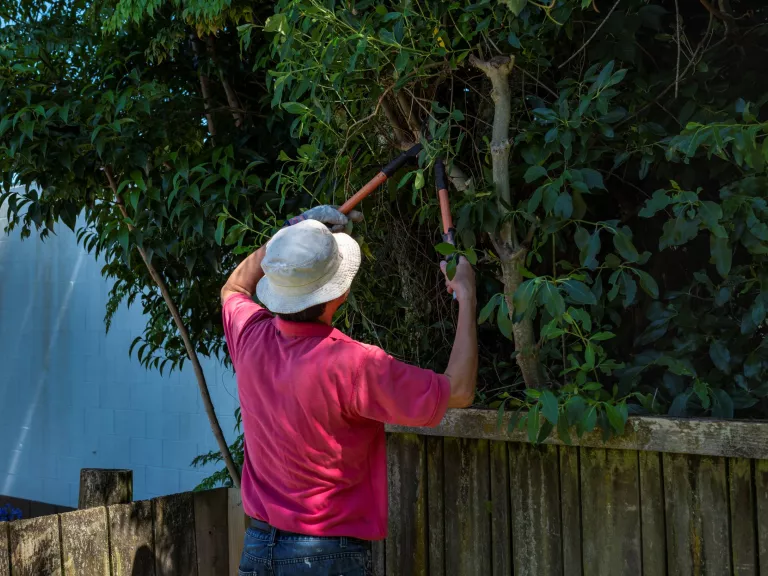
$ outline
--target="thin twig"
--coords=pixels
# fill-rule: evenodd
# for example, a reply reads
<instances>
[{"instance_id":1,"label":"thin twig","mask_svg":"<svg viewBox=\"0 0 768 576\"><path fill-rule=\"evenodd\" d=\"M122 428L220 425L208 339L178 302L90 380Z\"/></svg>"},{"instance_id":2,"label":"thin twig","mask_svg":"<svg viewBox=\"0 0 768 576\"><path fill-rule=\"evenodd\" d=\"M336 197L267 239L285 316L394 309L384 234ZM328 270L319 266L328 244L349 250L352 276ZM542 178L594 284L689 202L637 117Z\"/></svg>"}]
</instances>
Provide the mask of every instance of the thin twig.
<instances>
[{"instance_id":1,"label":"thin twig","mask_svg":"<svg viewBox=\"0 0 768 576\"><path fill-rule=\"evenodd\" d=\"M713 18L712 14L710 13L709 25L705 34L692 55L691 59L686 67L680 75L680 79L684 79L689 70L697 63L696 59L701 50L703 56L703 48L705 43L710 36L712 28ZM669 90L675 86L674 82L670 84L650 102L643 106L637 111L614 126L615 129L630 121L655 104L663 98Z\"/></svg>"},{"instance_id":2,"label":"thin twig","mask_svg":"<svg viewBox=\"0 0 768 576\"><path fill-rule=\"evenodd\" d=\"M676 31L677 55L676 66L675 89L675 100L678 96L679 87L680 69L681 45L680 39L681 19L679 11L679 7L678 0L675 0L676 20L675 19Z\"/></svg>"},{"instance_id":3,"label":"thin twig","mask_svg":"<svg viewBox=\"0 0 768 576\"><path fill-rule=\"evenodd\" d=\"M603 20L597 27L593 33L585 43L564 62L558 66L558 70L562 68L566 65L584 50L589 44L604 25L610 17L613 12L621 1L622 0L616 0L616 1L606 16Z\"/></svg>"},{"instance_id":4,"label":"thin twig","mask_svg":"<svg viewBox=\"0 0 768 576\"><path fill-rule=\"evenodd\" d=\"M558 94L553 90L543 83L537 78L522 68L518 67L517 69L521 71L524 75L533 80L536 84L544 89L551 95L555 98L558 99Z\"/></svg>"}]
</instances>

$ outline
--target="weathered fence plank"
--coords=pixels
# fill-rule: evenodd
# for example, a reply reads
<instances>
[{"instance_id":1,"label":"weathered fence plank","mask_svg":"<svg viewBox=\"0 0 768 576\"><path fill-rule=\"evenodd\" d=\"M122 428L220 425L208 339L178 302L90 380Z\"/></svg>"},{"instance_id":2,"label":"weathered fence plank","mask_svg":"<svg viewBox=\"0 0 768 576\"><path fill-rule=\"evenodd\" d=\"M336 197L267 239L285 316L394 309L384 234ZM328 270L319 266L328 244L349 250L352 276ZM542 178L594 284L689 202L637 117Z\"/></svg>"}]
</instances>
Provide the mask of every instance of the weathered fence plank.
<instances>
[{"instance_id":1,"label":"weathered fence plank","mask_svg":"<svg viewBox=\"0 0 768 576\"><path fill-rule=\"evenodd\" d=\"M511 521L509 475L508 450L505 442L490 442L490 449L491 531L492 575L497 576L506 576L512 573L511 534Z\"/></svg>"},{"instance_id":2,"label":"weathered fence plank","mask_svg":"<svg viewBox=\"0 0 768 576\"><path fill-rule=\"evenodd\" d=\"M637 460L636 452L583 448L581 452L582 510L584 526L590 527L583 533L583 569L585 576L612 576L618 574L641 574L640 511Z\"/></svg>"},{"instance_id":3,"label":"weathered fence plank","mask_svg":"<svg viewBox=\"0 0 768 576\"><path fill-rule=\"evenodd\" d=\"M731 572L728 526L728 493L726 485L726 467L724 458L716 458L670 454L665 454L663 458L664 493L666 509L668 576L688 576L692 574L705 574L709 576L729 576Z\"/></svg>"},{"instance_id":4,"label":"weathered fence plank","mask_svg":"<svg viewBox=\"0 0 768 576\"><path fill-rule=\"evenodd\" d=\"M579 447L561 447L559 451L560 465L560 499L561 509L563 564L566 573L570 576L582 576L581 513L581 499L579 459Z\"/></svg>"},{"instance_id":5,"label":"weathered fence plank","mask_svg":"<svg viewBox=\"0 0 768 576\"><path fill-rule=\"evenodd\" d=\"M444 448L445 479L444 483L445 525L445 558L446 572L452 576L487 576L491 574L490 517L488 506L490 498L489 481L489 441L446 438ZM390 558L388 553L387 561L389 569Z\"/></svg>"},{"instance_id":6,"label":"weathered fence plank","mask_svg":"<svg viewBox=\"0 0 768 576\"><path fill-rule=\"evenodd\" d=\"M12 576L58 576L62 575L61 560L61 553L59 535L59 518L56 514L27 520L18 520L10 523L11 572Z\"/></svg>"},{"instance_id":7,"label":"weathered fence plank","mask_svg":"<svg viewBox=\"0 0 768 576\"><path fill-rule=\"evenodd\" d=\"M543 446L509 443L510 482L512 510L513 559L515 576L561 576L563 573L559 491L558 457L558 448L554 446ZM451 515L446 513L447 523Z\"/></svg>"},{"instance_id":8,"label":"weathered fence plank","mask_svg":"<svg viewBox=\"0 0 768 576\"><path fill-rule=\"evenodd\" d=\"M195 544L194 523L194 512L193 501L191 493L183 493L174 495L153 499L155 553L155 568L156 576L172 576L180 574L191 576L197 576L196 548Z\"/></svg>"},{"instance_id":9,"label":"weathered fence plank","mask_svg":"<svg viewBox=\"0 0 768 576\"><path fill-rule=\"evenodd\" d=\"M768 460L756 460L754 473L757 527L757 540L758 556L761 576L768 576Z\"/></svg>"},{"instance_id":10,"label":"weathered fence plank","mask_svg":"<svg viewBox=\"0 0 768 576\"><path fill-rule=\"evenodd\" d=\"M193 493L195 528L195 539L196 543L198 576L218 576L230 573L229 563L228 536L228 488L223 488L208 490Z\"/></svg>"},{"instance_id":11,"label":"weathered fence plank","mask_svg":"<svg viewBox=\"0 0 768 576\"><path fill-rule=\"evenodd\" d=\"M243 508L240 489L236 488L228 488L228 526L229 560L230 574L237 576L243 549L245 533L247 528L248 519Z\"/></svg>"},{"instance_id":12,"label":"weathered fence plank","mask_svg":"<svg viewBox=\"0 0 768 576\"><path fill-rule=\"evenodd\" d=\"M379 541L374 541L372 544L372 560L373 576L386 576L386 571L385 557L386 551L386 544L384 540Z\"/></svg>"},{"instance_id":13,"label":"weathered fence plank","mask_svg":"<svg viewBox=\"0 0 768 576\"><path fill-rule=\"evenodd\" d=\"M756 540L756 530L754 514L755 503L753 495L752 468L751 460L746 459L734 458L728 460L730 508L731 522L731 547L733 563L733 576L758 576L758 552Z\"/></svg>"},{"instance_id":14,"label":"weathered fence plank","mask_svg":"<svg viewBox=\"0 0 768 576\"><path fill-rule=\"evenodd\" d=\"M703 455L768 459L768 422L705 419L701 420L643 416L629 418L625 433L604 443L601 431L585 434L580 438L572 437L574 445L598 448L679 453ZM433 428L416 428L387 425L387 431L393 433L414 433L424 435L509 441L528 444L527 432L514 428L512 432L508 432L508 424L514 413L510 411L503 417L502 425L498 426L497 411L478 409L449 410L439 425ZM564 445L557 435L551 435L544 444Z\"/></svg>"},{"instance_id":15,"label":"weathered fence plank","mask_svg":"<svg viewBox=\"0 0 768 576\"><path fill-rule=\"evenodd\" d=\"M0 522L0 576L10 576L10 554L9 531L9 522Z\"/></svg>"},{"instance_id":16,"label":"weathered fence plank","mask_svg":"<svg viewBox=\"0 0 768 576\"><path fill-rule=\"evenodd\" d=\"M129 504L117 504L109 506L107 510L110 530L110 554L113 572L113 576L131 576L135 575L150 576L155 576L154 545L154 537L152 523L152 501L146 500L133 502Z\"/></svg>"},{"instance_id":17,"label":"weathered fence plank","mask_svg":"<svg viewBox=\"0 0 768 576\"><path fill-rule=\"evenodd\" d=\"M641 519L641 529L643 576L666 576L666 532L663 489L661 467L661 457L660 453L644 452L639 452L639 468Z\"/></svg>"},{"instance_id":18,"label":"weathered fence plank","mask_svg":"<svg viewBox=\"0 0 768 576\"><path fill-rule=\"evenodd\" d=\"M403 574L411 574L415 576L426 576L428 559L427 545L426 458L424 438L420 436L410 435L389 435L387 441L389 496L389 531L386 543L386 571L388 575L395 576Z\"/></svg>"},{"instance_id":19,"label":"weathered fence plank","mask_svg":"<svg viewBox=\"0 0 768 576\"><path fill-rule=\"evenodd\" d=\"M446 576L445 557L444 500L444 443L442 438L426 437L427 463L428 527L429 563L429 576Z\"/></svg>"},{"instance_id":20,"label":"weathered fence plank","mask_svg":"<svg viewBox=\"0 0 768 576\"><path fill-rule=\"evenodd\" d=\"M109 544L107 522L107 508L100 506L70 512L60 515L61 543L64 572L67 576L71 575L84 576L110 575L110 565Z\"/></svg>"}]
</instances>

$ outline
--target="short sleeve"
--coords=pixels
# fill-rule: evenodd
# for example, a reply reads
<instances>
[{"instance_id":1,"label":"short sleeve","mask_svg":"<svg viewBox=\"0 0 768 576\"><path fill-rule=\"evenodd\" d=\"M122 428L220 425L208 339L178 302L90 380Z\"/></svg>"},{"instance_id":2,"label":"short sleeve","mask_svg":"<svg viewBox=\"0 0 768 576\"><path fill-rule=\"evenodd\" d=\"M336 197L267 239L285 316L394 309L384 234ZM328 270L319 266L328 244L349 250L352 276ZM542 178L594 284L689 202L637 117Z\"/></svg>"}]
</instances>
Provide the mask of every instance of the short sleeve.
<instances>
[{"instance_id":1,"label":"short sleeve","mask_svg":"<svg viewBox=\"0 0 768 576\"><path fill-rule=\"evenodd\" d=\"M352 404L354 412L363 417L381 422L400 425L433 427L440 423L446 411L450 394L450 383L446 376L398 361L376 347L370 347L358 370L353 389Z\"/></svg>"},{"instance_id":2,"label":"short sleeve","mask_svg":"<svg viewBox=\"0 0 768 576\"><path fill-rule=\"evenodd\" d=\"M244 330L249 323L263 320L272 319L271 314L261 306L255 303L251 298L244 294L235 294L226 299L223 305L222 314L225 337L231 358L236 365L240 343L240 338Z\"/></svg>"}]
</instances>

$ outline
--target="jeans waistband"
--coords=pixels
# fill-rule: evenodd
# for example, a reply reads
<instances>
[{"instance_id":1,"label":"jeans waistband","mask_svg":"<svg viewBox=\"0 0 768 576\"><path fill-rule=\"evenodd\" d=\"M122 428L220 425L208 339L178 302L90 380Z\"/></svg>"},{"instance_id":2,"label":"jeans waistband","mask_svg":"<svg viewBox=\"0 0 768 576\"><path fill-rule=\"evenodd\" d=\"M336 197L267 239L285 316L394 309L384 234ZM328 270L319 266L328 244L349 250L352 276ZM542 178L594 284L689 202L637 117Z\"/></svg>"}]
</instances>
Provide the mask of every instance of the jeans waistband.
<instances>
[{"instance_id":1,"label":"jeans waistband","mask_svg":"<svg viewBox=\"0 0 768 576\"><path fill-rule=\"evenodd\" d=\"M251 517L250 522L251 527L264 532L269 533L275 530L277 535L294 536L306 538L313 536L279 529L274 527L268 523ZM330 540L342 540L365 545L370 545L369 541L351 537L329 536L331 537L315 536L318 538L322 538Z\"/></svg>"}]
</instances>

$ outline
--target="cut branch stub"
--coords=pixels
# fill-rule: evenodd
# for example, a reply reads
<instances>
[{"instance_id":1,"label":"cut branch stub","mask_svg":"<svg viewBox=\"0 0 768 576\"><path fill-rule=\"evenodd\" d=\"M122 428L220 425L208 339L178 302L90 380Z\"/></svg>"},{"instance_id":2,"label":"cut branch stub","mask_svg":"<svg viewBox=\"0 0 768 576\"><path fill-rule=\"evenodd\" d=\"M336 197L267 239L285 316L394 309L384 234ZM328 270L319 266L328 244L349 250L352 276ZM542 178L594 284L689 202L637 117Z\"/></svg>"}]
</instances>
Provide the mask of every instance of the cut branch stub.
<instances>
[{"instance_id":1,"label":"cut branch stub","mask_svg":"<svg viewBox=\"0 0 768 576\"><path fill-rule=\"evenodd\" d=\"M514 56L498 56L486 61L470 55L470 63L483 72L489 78L492 88L491 96L494 103L494 115L492 127L491 155L493 180L499 199L499 211L502 219L502 223L498 232L492 236L492 241L498 252L501 263L505 297L510 315L514 316L512 297L524 280L520 270L520 263L525 257L527 250L526 246L519 243L512 218L508 217L508 206L514 205L511 195L509 172L509 159L511 143L509 137L509 127L511 115L511 93L509 83L509 77L514 65ZM539 387L543 382L543 372L540 365L532 320L528 318L513 324L513 336L517 354L516 359L527 387L532 388Z\"/></svg>"}]
</instances>

